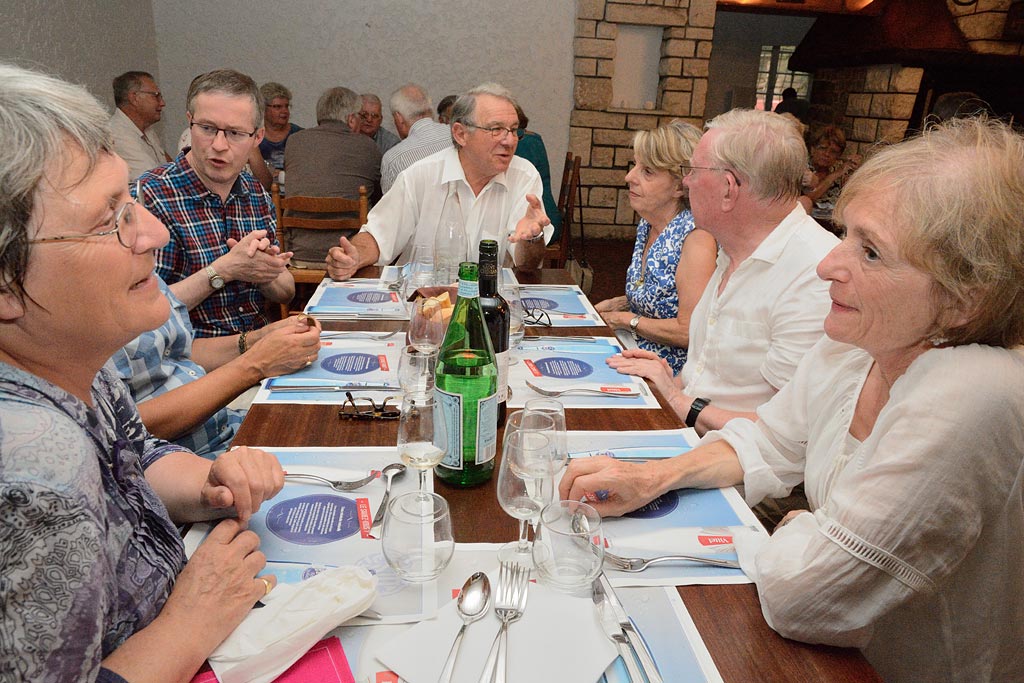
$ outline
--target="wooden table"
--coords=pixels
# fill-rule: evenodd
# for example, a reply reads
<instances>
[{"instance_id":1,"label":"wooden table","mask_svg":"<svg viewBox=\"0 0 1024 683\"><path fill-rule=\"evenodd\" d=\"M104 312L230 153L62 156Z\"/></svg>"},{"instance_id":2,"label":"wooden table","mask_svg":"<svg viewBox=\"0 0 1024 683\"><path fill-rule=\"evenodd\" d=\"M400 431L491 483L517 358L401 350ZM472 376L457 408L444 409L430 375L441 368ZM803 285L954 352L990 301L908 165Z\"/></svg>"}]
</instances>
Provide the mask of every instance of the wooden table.
<instances>
[{"instance_id":1,"label":"wooden table","mask_svg":"<svg viewBox=\"0 0 1024 683\"><path fill-rule=\"evenodd\" d=\"M752 585L685 586L677 588L726 683L777 682L806 683L810 682L863 683L882 681L857 650L804 644L782 638L767 626L761 613L756 588ZM394 446L397 439L397 421L351 421L338 418L338 406L253 404L233 443L263 447L334 446ZM502 542L516 538L519 523L504 512L496 500L496 477L473 489L456 489L435 478L435 490L449 501L456 541L461 543ZM575 409L566 412L568 430L637 430L676 429L683 426L671 410ZM402 321L325 322L324 329L350 329L391 330L404 328ZM563 270L516 274L522 283L567 283L567 273ZM583 334L610 335L608 328L580 328L547 328L542 334L566 335ZM359 276L374 277L379 269L364 269Z\"/></svg>"}]
</instances>

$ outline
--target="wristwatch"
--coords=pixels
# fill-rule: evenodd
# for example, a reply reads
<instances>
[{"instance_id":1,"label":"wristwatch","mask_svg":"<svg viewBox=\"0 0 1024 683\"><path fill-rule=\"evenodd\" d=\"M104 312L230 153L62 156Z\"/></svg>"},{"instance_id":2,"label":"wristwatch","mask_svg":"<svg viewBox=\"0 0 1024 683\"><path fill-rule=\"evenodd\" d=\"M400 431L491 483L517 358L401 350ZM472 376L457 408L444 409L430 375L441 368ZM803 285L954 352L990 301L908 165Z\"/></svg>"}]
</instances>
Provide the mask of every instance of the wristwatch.
<instances>
[{"instance_id":1,"label":"wristwatch","mask_svg":"<svg viewBox=\"0 0 1024 683\"><path fill-rule=\"evenodd\" d=\"M205 268L205 272L208 277L210 286L215 290L221 290L225 285L225 280L215 271L211 264Z\"/></svg>"},{"instance_id":2,"label":"wristwatch","mask_svg":"<svg viewBox=\"0 0 1024 683\"><path fill-rule=\"evenodd\" d=\"M635 315L629 322L629 329L634 341L639 341L638 326L642 318L643 317L639 315Z\"/></svg>"},{"instance_id":3,"label":"wristwatch","mask_svg":"<svg viewBox=\"0 0 1024 683\"><path fill-rule=\"evenodd\" d=\"M695 427L699 414L705 407L711 403L711 400L707 398L695 398L692 402L691 407L686 417L685 422L686 426L691 428Z\"/></svg>"}]
</instances>

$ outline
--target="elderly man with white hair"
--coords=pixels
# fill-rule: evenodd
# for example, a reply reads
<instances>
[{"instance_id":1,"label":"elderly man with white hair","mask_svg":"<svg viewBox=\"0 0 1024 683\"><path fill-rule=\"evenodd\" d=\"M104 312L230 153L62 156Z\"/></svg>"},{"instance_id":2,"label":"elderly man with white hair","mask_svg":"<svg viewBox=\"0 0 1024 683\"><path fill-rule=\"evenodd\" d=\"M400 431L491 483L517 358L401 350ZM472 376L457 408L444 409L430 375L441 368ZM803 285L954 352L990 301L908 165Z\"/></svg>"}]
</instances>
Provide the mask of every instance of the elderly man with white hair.
<instances>
[{"instance_id":1,"label":"elderly man with white hair","mask_svg":"<svg viewBox=\"0 0 1024 683\"><path fill-rule=\"evenodd\" d=\"M433 121L434 110L430 99L425 89L415 84L410 83L396 90L391 96L389 104L396 129L403 140L383 154L381 166L381 190L386 193L391 187L399 174L406 168L417 161L430 155L448 148L452 145L450 126Z\"/></svg>"},{"instance_id":2,"label":"elderly man with white hair","mask_svg":"<svg viewBox=\"0 0 1024 683\"><path fill-rule=\"evenodd\" d=\"M366 225L352 239L340 238L339 245L331 249L326 260L330 277L340 280L347 279L361 267L373 264L388 264L397 258L400 265L408 262L416 244L431 247L446 203L458 205L468 239L468 253L460 258L476 259L479 240L494 238L519 267L537 267L543 258L545 242L551 237L552 229L540 199L542 188L540 175L529 162L514 156L519 123L512 95L502 86L491 83L479 86L460 96L454 107L451 133L454 147L424 158L404 171L390 190L370 212Z\"/></svg>"}]
</instances>

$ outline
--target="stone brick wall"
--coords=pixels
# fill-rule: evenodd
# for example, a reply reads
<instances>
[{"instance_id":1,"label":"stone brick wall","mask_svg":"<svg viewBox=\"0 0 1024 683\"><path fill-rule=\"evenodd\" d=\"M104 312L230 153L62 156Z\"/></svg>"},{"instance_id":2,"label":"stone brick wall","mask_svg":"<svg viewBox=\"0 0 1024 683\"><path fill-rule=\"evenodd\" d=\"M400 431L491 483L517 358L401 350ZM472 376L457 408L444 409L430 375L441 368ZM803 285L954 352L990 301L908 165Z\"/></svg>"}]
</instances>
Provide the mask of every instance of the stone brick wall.
<instances>
[{"instance_id":1,"label":"stone brick wall","mask_svg":"<svg viewBox=\"0 0 1024 683\"><path fill-rule=\"evenodd\" d=\"M570 151L581 156L581 176L583 217L588 237L633 238L637 219L629 204L624 179L632 154L632 136L635 131L653 128L679 117L701 127L703 120L715 16L715 0L578 0L574 46L575 60L574 105L570 122ZM612 80L618 28L620 24L663 27L657 101L653 110L612 108Z\"/></svg>"},{"instance_id":2,"label":"stone brick wall","mask_svg":"<svg viewBox=\"0 0 1024 683\"><path fill-rule=\"evenodd\" d=\"M1002 34L1011 0L980 0L966 7L957 6L951 0L947 0L947 5L957 24L972 49L976 52L1015 56L1024 56L1024 43L1002 40Z\"/></svg>"}]
</instances>

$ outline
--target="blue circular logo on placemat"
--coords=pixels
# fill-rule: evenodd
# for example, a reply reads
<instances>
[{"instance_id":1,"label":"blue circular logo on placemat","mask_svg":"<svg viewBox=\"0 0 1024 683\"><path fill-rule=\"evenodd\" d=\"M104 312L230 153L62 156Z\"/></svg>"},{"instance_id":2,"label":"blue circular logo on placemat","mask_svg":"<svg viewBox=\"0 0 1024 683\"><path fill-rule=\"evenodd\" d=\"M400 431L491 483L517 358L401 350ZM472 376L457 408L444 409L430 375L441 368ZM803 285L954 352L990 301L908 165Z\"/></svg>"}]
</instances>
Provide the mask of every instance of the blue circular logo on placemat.
<instances>
[{"instance_id":1,"label":"blue circular logo on placemat","mask_svg":"<svg viewBox=\"0 0 1024 683\"><path fill-rule=\"evenodd\" d=\"M545 377L572 379L579 379L591 375L594 371L593 366L586 362L576 358L553 356L539 359L533 363Z\"/></svg>"},{"instance_id":2,"label":"blue circular logo on placemat","mask_svg":"<svg viewBox=\"0 0 1024 683\"><path fill-rule=\"evenodd\" d=\"M557 303L551 299L535 297L524 297L521 301L524 309L529 310L535 309L552 310L557 308Z\"/></svg>"},{"instance_id":3,"label":"blue circular logo on placemat","mask_svg":"<svg viewBox=\"0 0 1024 683\"><path fill-rule=\"evenodd\" d=\"M678 507L679 503L678 497L674 491L670 491L644 506L632 512L624 514L625 517L643 519L653 519L663 517L669 514Z\"/></svg>"},{"instance_id":4,"label":"blue circular logo on placemat","mask_svg":"<svg viewBox=\"0 0 1024 683\"><path fill-rule=\"evenodd\" d=\"M379 357L372 354L354 352L352 353L344 353L330 356L321 361L320 366L327 372L340 375L360 375L380 369Z\"/></svg>"},{"instance_id":5,"label":"blue circular logo on placemat","mask_svg":"<svg viewBox=\"0 0 1024 683\"><path fill-rule=\"evenodd\" d=\"M390 292L378 291L360 291L349 294L347 298L354 303L367 304L377 304L392 301L392 296Z\"/></svg>"},{"instance_id":6,"label":"blue circular logo on placemat","mask_svg":"<svg viewBox=\"0 0 1024 683\"><path fill-rule=\"evenodd\" d=\"M268 511L266 518L267 528L276 536L286 541L300 545L320 545L343 539L358 533L359 525L356 502L340 495L316 494L289 499L276 504Z\"/></svg>"}]
</instances>

